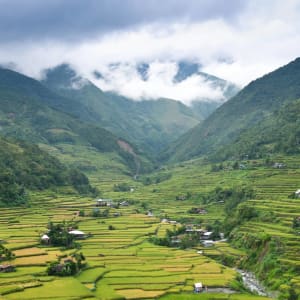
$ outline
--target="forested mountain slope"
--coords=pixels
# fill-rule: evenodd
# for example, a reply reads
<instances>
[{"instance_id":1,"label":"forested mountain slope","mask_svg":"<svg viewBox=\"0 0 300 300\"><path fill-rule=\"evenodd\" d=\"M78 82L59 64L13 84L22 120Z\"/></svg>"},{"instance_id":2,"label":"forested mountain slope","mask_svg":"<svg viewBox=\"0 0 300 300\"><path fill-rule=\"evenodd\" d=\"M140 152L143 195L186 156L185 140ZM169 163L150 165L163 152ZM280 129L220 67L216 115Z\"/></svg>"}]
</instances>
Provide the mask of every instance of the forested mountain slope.
<instances>
[{"instance_id":1,"label":"forested mountain slope","mask_svg":"<svg viewBox=\"0 0 300 300\"><path fill-rule=\"evenodd\" d=\"M81 193L88 193L95 192L89 184L88 178L82 173L75 169L69 169L56 159L40 149L36 145L32 145L24 142L0 137L0 206L4 206L23 205L27 203L29 196L25 189L36 190L42 190L48 188L68 185L72 186Z\"/></svg>"},{"instance_id":2,"label":"forested mountain slope","mask_svg":"<svg viewBox=\"0 0 300 300\"><path fill-rule=\"evenodd\" d=\"M150 152L153 155L174 140L201 121L200 113L194 113L192 109L178 101L167 99L136 101L111 93L106 93L102 91L91 82L81 77L68 65L64 64L52 69L46 70L44 79L42 83L49 88L65 98L69 98L69 106L76 110L76 116L82 120L92 123L105 128L117 135L124 137L138 146L146 152ZM69 111L69 107L65 106L63 111ZM79 108L84 106L84 110Z\"/></svg>"},{"instance_id":3,"label":"forested mountain slope","mask_svg":"<svg viewBox=\"0 0 300 300\"><path fill-rule=\"evenodd\" d=\"M101 153L105 152L109 153L114 152L118 154L121 160L133 170L136 168L135 163L135 157L122 148L118 142L123 138L118 138L108 131L100 127L83 122L72 115L77 114L72 110L73 106L68 106L70 109L69 113L64 112L62 107L69 100L57 95L45 87L37 81L16 72L4 69L0 69L0 123L2 135L12 137L34 143L39 143L52 145L56 146L60 144L80 145L87 147L92 147ZM81 112L85 109L80 108Z\"/></svg>"},{"instance_id":4,"label":"forested mountain slope","mask_svg":"<svg viewBox=\"0 0 300 300\"><path fill-rule=\"evenodd\" d=\"M252 82L241 91L234 97L225 103L209 116L205 121L198 125L180 138L166 150L162 153L162 159L166 161L176 161L189 159L193 157L210 154L218 150L219 147L233 143L240 133L248 129L257 124L278 109L283 105L293 101L300 97L300 57L294 61Z\"/></svg>"},{"instance_id":5,"label":"forested mountain slope","mask_svg":"<svg viewBox=\"0 0 300 300\"><path fill-rule=\"evenodd\" d=\"M277 110L253 127L241 133L240 135L232 144L222 147L215 154L210 157L214 160L237 159L241 159L248 158L252 159L257 158L267 157L273 154L300 154L300 100L284 105L281 109Z\"/></svg>"}]
</instances>

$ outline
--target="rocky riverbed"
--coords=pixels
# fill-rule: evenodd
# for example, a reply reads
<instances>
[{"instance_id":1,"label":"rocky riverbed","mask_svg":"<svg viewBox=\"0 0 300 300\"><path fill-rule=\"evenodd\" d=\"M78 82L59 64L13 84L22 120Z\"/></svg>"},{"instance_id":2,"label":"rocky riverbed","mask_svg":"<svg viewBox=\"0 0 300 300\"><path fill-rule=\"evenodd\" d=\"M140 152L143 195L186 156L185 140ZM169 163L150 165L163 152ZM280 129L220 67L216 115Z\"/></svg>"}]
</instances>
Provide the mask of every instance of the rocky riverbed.
<instances>
[{"instance_id":1,"label":"rocky riverbed","mask_svg":"<svg viewBox=\"0 0 300 300\"><path fill-rule=\"evenodd\" d=\"M274 296L274 295L268 292L265 288L259 281L253 273L243 270L241 270L237 269L237 273L238 272L241 274L243 281L244 286L251 291L251 292L256 293L261 296L267 296L273 298Z\"/></svg>"}]
</instances>

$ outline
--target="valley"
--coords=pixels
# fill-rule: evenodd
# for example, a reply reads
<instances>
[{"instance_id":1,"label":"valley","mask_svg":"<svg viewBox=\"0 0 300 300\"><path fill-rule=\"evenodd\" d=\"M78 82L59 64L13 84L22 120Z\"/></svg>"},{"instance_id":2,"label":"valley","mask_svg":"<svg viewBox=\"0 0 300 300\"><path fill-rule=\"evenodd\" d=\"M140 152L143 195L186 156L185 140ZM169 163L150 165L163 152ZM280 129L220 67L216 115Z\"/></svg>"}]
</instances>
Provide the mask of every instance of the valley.
<instances>
[{"instance_id":1,"label":"valley","mask_svg":"<svg viewBox=\"0 0 300 300\"><path fill-rule=\"evenodd\" d=\"M212 171L212 166L200 160L183 163L150 176L161 178L163 173L170 173L171 177L164 181L147 185L116 172L114 178L104 170L97 173L91 171L89 176L92 184L101 190L104 198L112 199L114 203L128 201L128 206L110 207L99 207L100 211L108 210L108 216L92 216L95 207L95 198L70 195L62 189L59 193L50 190L42 192L32 192L29 208L1 208L0 229L1 239L5 241L5 247L13 251L15 257L8 262L16 267L16 271L12 273L1 273L0 291L2 299L151 299L155 298L172 299L268 299L247 293L241 286L238 274L232 267L237 266L256 272L265 284L274 288L284 294L292 287L298 294L300 285L297 268L299 264L299 237L292 227L292 219L300 213L298 198L292 200L288 197L299 187L300 169L300 160L296 157L277 157L275 161L280 161L287 166L283 169L275 169L272 165L267 166L264 161L245 161L248 170L232 170L229 163L222 171ZM164 237L167 229L172 230L187 224L199 224L199 228L211 226L217 221L223 222L226 217L223 202L201 203L202 196L212 191L217 187L225 188L234 186L249 185L249 181L256 192L255 199L246 201L246 205L255 208L259 215L251 220L245 220L231 233L230 242L217 242L211 247L204 247L199 243L191 248L183 250L173 247L157 246L149 241L150 236ZM78 240L79 248L71 249L41 245L40 238L45 231L49 221L54 222L70 221L75 222L79 229L89 235L83 240ZM83 252L87 266L74 277L64 277L46 276L47 263L61 257L68 257L75 252ZM208 291L201 294L193 294L193 284L200 281L208 287ZM123 192L114 192L114 185L125 183L131 187L131 191ZM191 208L199 205L206 210L205 214L189 214ZM279 248L273 252L269 251L272 243L277 243ZM229 288L236 291L232 294L221 293ZM178 197L187 193L191 194L188 199ZM272 277L263 275L276 270Z\"/></svg>"},{"instance_id":2,"label":"valley","mask_svg":"<svg viewBox=\"0 0 300 300\"><path fill-rule=\"evenodd\" d=\"M107 93L79 76L66 64L48 72L49 77L39 81L9 69L0 69L0 155L1 161L0 180L0 299L59 299L69 300L92 299L181 299L254 300L265 299L298 300L300 293L300 209L299 100L299 58L289 64L252 82L232 98L201 119L196 110L206 106L202 103L196 108L171 99L144 100L137 102L112 93ZM226 82L205 74L211 79L225 87ZM258 287L256 291L250 291L251 285Z\"/></svg>"}]
</instances>

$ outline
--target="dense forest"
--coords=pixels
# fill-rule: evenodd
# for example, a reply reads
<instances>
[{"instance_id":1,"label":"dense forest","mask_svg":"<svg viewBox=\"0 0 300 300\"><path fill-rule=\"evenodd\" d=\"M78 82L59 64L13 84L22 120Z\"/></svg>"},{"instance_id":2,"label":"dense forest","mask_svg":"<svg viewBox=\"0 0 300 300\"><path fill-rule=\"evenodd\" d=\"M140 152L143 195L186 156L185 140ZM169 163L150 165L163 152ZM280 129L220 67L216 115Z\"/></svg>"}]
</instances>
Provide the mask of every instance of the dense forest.
<instances>
[{"instance_id":1,"label":"dense forest","mask_svg":"<svg viewBox=\"0 0 300 300\"><path fill-rule=\"evenodd\" d=\"M23 205L27 203L29 198L28 190L41 190L57 186L64 186L69 185L74 187L79 193L94 193L97 191L90 186L88 178L82 173L75 169L68 169L55 158L43 151L37 146L24 142L0 137L0 205L10 206L17 205Z\"/></svg>"}]
</instances>

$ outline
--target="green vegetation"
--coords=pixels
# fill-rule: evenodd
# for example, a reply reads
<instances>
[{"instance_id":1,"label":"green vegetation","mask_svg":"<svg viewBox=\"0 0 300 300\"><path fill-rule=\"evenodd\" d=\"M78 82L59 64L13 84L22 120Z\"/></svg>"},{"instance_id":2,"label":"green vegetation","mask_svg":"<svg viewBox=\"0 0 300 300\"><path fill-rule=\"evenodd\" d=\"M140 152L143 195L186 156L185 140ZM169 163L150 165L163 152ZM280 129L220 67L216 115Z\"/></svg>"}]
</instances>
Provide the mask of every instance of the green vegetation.
<instances>
[{"instance_id":1,"label":"green vegetation","mask_svg":"<svg viewBox=\"0 0 300 300\"><path fill-rule=\"evenodd\" d=\"M84 121L98 125L136 144L144 153L148 153L153 156L189 129L196 125L201 120L193 110L180 102L168 99L161 99L153 101L149 100L145 101L133 101L117 95L103 92L88 80L80 77L75 72L71 67L65 64L46 71L46 78L41 82L58 94L69 100L69 106L57 107L68 113L72 107L78 108L74 115Z\"/></svg>"},{"instance_id":2,"label":"green vegetation","mask_svg":"<svg viewBox=\"0 0 300 300\"><path fill-rule=\"evenodd\" d=\"M161 160L173 162L185 160L202 155L207 155L219 150L223 145L230 145L234 148L234 141L245 131L256 125L270 115L280 109L283 105L292 103L299 98L300 90L300 57L294 61L283 67L252 82L241 91L214 112L203 122L185 134L162 153ZM266 132L257 131L259 133L258 140L264 143L264 138L267 137L267 141L272 141L272 136L278 135L270 130ZM283 140L292 145L297 139L293 141L294 133L288 132L288 137L292 137L291 141L282 136ZM245 147L242 142L239 149L234 153L241 154L249 154L246 152L244 153L237 151L247 147L248 143L248 139L246 138L242 141L246 142ZM257 138L254 134L249 141L251 144ZM279 131L284 134L288 128ZM272 128L281 128L277 125Z\"/></svg>"},{"instance_id":3,"label":"green vegetation","mask_svg":"<svg viewBox=\"0 0 300 300\"><path fill-rule=\"evenodd\" d=\"M98 191L90 186L88 178L82 173L75 169L68 169L56 159L40 149L36 146L20 141L0 138L0 206L6 206L27 205L29 197L27 190L41 190L61 186L73 186L79 193L84 194L96 193Z\"/></svg>"},{"instance_id":4,"label":"green vegetation","mask_svg":"<svg viewBox=\"0 0 300 300\"><path fill-rule=\"evenodd\" d=\"M54 261L50 263L47 269L47 274L50 276L71 276L76 274L81 270L84 265L83 262L85 259L84 255L80 252L81 253L76 253L71 257L73 258L65 259L63 262L59 261Z\"/></svg>"},{"instance_id":5,"label":"green vegetation","mask_svg":"<svg viewBox=\"0 0 300 300\"><path fill-rule=\"evenodd\" d=\"M69 234L69 232L72 227L73 230L74 225L71 223L65 222L54 224L52 223L54 222L49 222L48 226L48 230L47 234L49 238L49 243L54 246L62 246L68 248L73 248L75 245L75 236L71 234Z\"/></svg>"},{"instance_id":6,"label":"green vegetation","mask_svg":"<svg viewBox=\"0 0 300 300\"><path fill-rule=\"evenodd\" d=\"M5 247L4 245L0 244L0 262L7 260L11 260L14 256L13 252Z\"/></svg>"},{"instance_id":7,"label":"green vegetation","mask_svg":"<svg viewBox=\"0 0 300 300\"><path fill-rule=\"evenodd\" d=\"M136 156L126 149L121 147L119 143L121 141L125 142L125 139L120 139L108 131L96 125L82 122L75 117L77 112L83 112L87 109L79 105L70 105L70 100L56 94L34 79L27 77L16 72L0 68L0 122L2 135L12 137L32 143L37 143L49 145L63 151L62 147L70 144L73 148L84 147L86 151L90 152L94 149L100 153L116 153L119 160L127 167L129 172L134 175L137 169ZM152 167L150 162L142 156L139 160L139 168L141 172ZM131 144L131 148L136 151Z\"/></svg>"},{"instance_id":8,"label":"green vegetation","mask_svg":"<svg viewBox=\"0 0 300 300\"><path fill-rule=\"evenodd\" d=\"M224 147L218 159L228 159L211 164L209 160L196 159L171 166L161 166L158 171L138 176L139 172L151 169L152 165L134 146L102 129L82 122L62 112L68 107L66 95L58 96L35 81L16 73L0 70L1 127L3 134L26 139L28 143L0 138L2 205L0 219L0 256L17 268L14 273L0 272L0 296L5 299L123 299L240 299L255 300L268 298L251 294L242 284L241 277L233 267L254 272L261 283L271 290L270 296L282 300L298 300L300 293L299 223L300 202L295 193L300 187L300 160L298 150L298 114L299 102L293 98L298 92L299 59L287 66L254 82L210 117L207 122L207 131L200 150L187 143L194 155L208 149L217 150L224 141L236 141L236 149L232 153ZM107 199L120 204L107 207L97 207L89 182ZM90 238L73 240L68 231L78 226ZM200 281L209 289L200 294L193 294L193 284ZM73 116L80 107L80 118L91 116L86 107L74 105ZM198 242L204 231L210 231L205 239L214 239L208 244ZM254 133L261 143L254 147L250 138ZM187 157L191 155L181 147L177 157ZM277 131L270 139L263 138L264 132ZM46 231L50 241L41 243L41 238ZM213 121L218 115L225 118L221 123ZM212 144L213 134L220 129L220 134ZM236 138L241 130L249 139L240 135L240 142ZM29 142L38 142L40 147L32 146ZM239 112L242 120L231 114ZM225 134L226 124L232 125ZM74 187L83 194L74 193ZM193 142L202 137L195 135ZM242 155L243 150L252 154ZM238 127L244 122L245 128Z\"/></svg>"},{"instance_id":9,"label":"green vegetation","mask_svg":"<svg viewBox=\"0 0 300 300\"><path fill-rule=\"evenodd\" d=\"M145 175L140 177L139 179L144 185L157 184L166 180L170 179L172 175L171 172L161 172L159 173L151 176L149 175Z\"/></svg>"},{"instance_id":10,"label":"green vegetation","mask_svg":"<svg viewBox=\"0 0 300 300\"><path fill-rule=\"evenodd\" d=\"M115 184L113 190L116 192L126 192L130 191L131 188L129 184L124 182L123 183L117 184Z\"/></svg>"},{"instance_id":11,"label":"green vegetation","mask_svg":"<svg viewBox=\"0 0 300 300\"><path fill-rule=\"evenodd\" d=\"M223 160L234 157L237 159L243 159L246 157L250 159L263 158L269 158L276 153L280 153L289 155L298 154L300 153L300 148L299 143L300 133L299 129L300 121L299 117L300 111L300 100L285 105L260 122L255 126L246 130L236 139L232 145L226 146L217 151L211 158L213 160Z\"/></svg>"}]
</instances>

